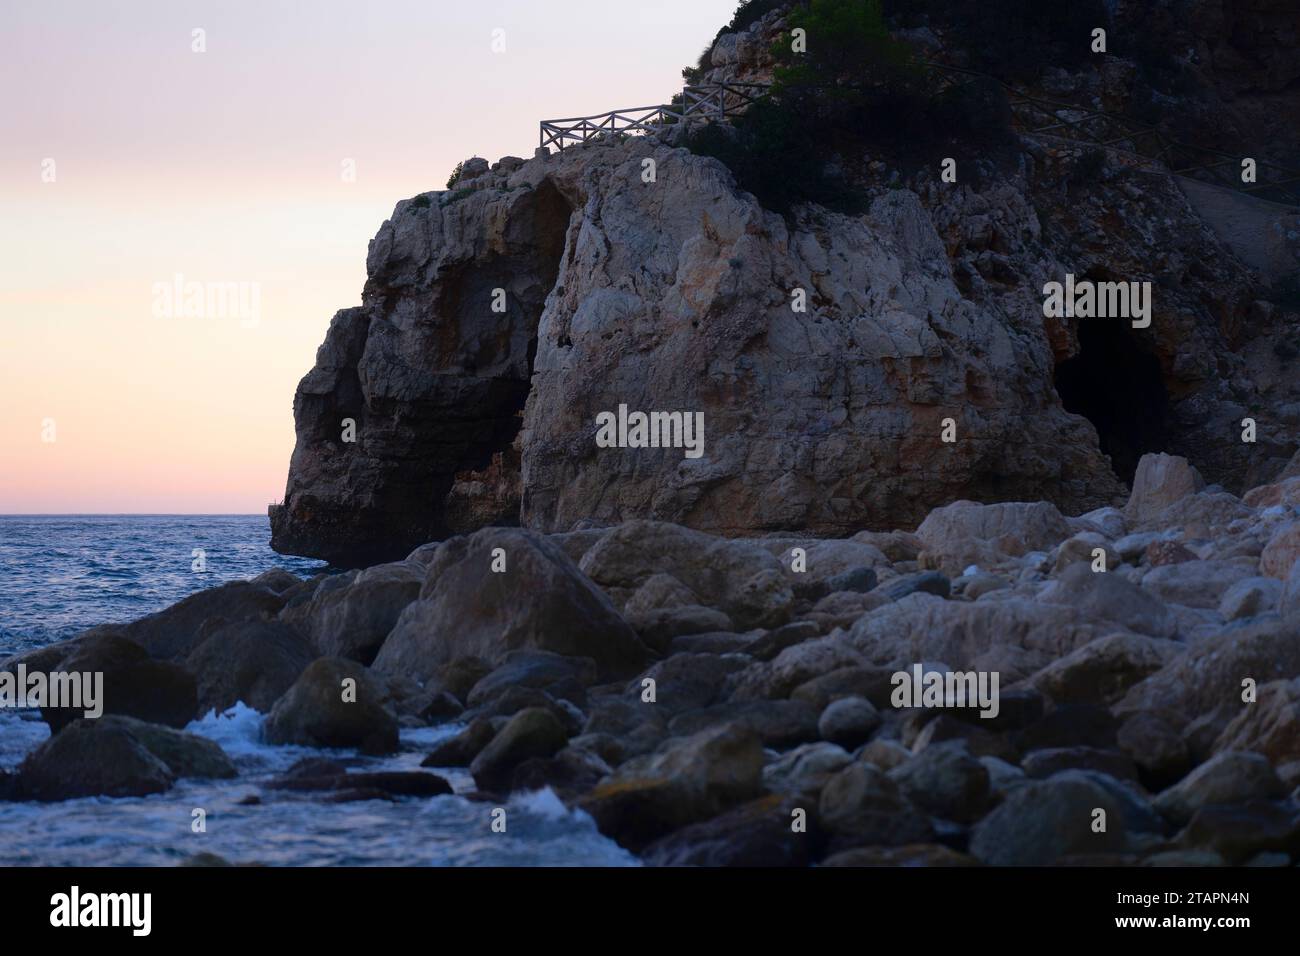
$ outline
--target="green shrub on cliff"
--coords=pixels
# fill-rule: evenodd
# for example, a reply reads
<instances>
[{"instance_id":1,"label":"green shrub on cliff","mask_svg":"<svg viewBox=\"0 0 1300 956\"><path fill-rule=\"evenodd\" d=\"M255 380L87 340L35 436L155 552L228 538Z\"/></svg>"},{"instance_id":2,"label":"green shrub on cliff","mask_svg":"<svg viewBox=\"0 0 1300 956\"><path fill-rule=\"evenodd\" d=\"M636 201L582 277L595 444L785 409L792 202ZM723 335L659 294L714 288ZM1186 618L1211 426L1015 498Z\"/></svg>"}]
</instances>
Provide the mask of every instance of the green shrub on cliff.
<instances>
[{"instance_id":1,"label":"green shrub on cliff","mask_svg":"<svg viewBox=\"0 0 1300 956\"><path fill-rule=\"evenodd\" d=\"M976 177L977 160L1010 153L1010 110L997 84L977 82L939 92L907 47L890 37L879 0L813 0L807 5L793 8L787 20L790 30L805 30L807 53L794 53L789 35L772 47L778 62L769 94L726 129L708 126L696 131L687 143L694 152L718 158L734 172L741 187L753 193L767 207L786 214L798 202L815 202L846 213L861 209L862 197L851 181L866 160L879 157L908 172L954 155L972 179Z\"/></svg>"},{"instance_id":2,"label":"green shrub on cliff","mask_svg":"<svg viewBox=\"0 0 1300 956\"><path fill-rule=\"evenodd\" d=\"M884 13L904 26L925 23L942 30L950 47L966 53L971 67L1009 80L1033 79L1046 66L1077 67L1093 56L1090 49L1092 29L1110 24L1105 0L884 0Z\"/></svg>"}]
</instances>

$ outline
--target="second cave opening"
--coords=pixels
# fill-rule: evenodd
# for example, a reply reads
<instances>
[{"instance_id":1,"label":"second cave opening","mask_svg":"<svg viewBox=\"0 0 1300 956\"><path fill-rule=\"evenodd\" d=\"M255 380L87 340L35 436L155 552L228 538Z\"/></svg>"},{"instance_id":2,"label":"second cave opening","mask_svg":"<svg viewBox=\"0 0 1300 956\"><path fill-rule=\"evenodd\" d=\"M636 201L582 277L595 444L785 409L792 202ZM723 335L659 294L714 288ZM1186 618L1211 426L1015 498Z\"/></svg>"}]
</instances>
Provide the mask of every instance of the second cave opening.
<instances>
[{"instance_id":1,"label":"second cave opening","mask_svg":"<svg viewBox=\"0 0 1300 956\"><path fill-rule=\"evenodd\" d=\"M1141 455L1166 450L1169 436L1169 400L1163 383L1159 360L1131 333L1125 323L1111 319L1082 320L1079 329L1079 353L1056 365L1055 385L1065 410L1086 417L1097 430L1101 452L1109 456L1118 478L1131 485Z\"/></svg>"}]
</instances>

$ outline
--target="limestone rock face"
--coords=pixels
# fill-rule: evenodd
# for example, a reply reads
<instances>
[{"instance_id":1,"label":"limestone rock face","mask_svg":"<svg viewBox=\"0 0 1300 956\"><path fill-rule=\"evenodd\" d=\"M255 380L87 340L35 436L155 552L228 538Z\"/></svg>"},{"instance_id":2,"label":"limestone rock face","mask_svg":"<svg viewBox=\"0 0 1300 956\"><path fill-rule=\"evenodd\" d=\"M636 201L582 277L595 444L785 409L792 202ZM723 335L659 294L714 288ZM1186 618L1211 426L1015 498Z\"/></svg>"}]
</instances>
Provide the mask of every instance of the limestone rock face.
<instances>
[{"instance_id":1,"label":"limestone rock face","mask_svg":"<svg viewBox=\"0 0 1300 956\"><path fill-rule=\"evenodd\" d=\"M316 555L350 566L400 558L417 545L492 523L519 523L518 458L511 445L519 431L543 306L555 283L572 216L571 202L541 175L509 187L479 175L454 194L426 194L401 203L370 245L363 305L335 315L314 367L301 382L294 400L298 435L284 507L272 510L273 540L279 550Z\"/></svg>"},{"instance_id":2,"label":"limestone rock face","mask_svg":"<svg viewBox=\"0 0 1300 956\"><path fill-rule=\"evenodd\" d=\"M585 519L602 525L644 516L732 535L790 528L832 536L916 524L933 505L962 497L1038 500L1046 493L1075 509L1112 503L1121 491L1086 420L1064 413L1052 390L1052 354L1039 309L979 304L962 295L935 221L914 191L888 191L861 218L822 213L792 227L736 188L729 172L715 161L646 140L568 150L473 180L472 189L402 201L371 244L363 306L339 312L294 401L298 435L284 505L272 509L274 547L354 565L399 558L421 543L492 522L566 532ZM597 448L596 415L622 405L633 411L703 412L704 454L687 459L682 448ZM1023 197L1010 188L992 200L1026 241L1038 227ZM951 416L963 441L941 443L942 420ZM656 183L641 182L642 161L656 163ZM794 310L796 289L805 290L808 311Z\"/></svg>"},{"instance_id":3,"label":"limestone rock face","mask_svg":"<svg viewBox=\"0 0 1300 956\"><path fill-rule=\"evenodd\" d=\"M1239 441L1239 424L1250 408L1289 401L1290 377L1270 352L1290 313L1260 300L1260 283L1199 216L1172 178L1136 174L1113 162L1091 179L1075 175L1085 150L1026 137L1019 170L978 186L941 184L925 173L870 184L863 213L851 216L808 205L785 217L764 209L717 160L692 154L666 137L612 137L528 160L469 165L453 189L402 200L370 244L362 304L338 313L295 399L297 438L283 504L271 508L274 548L354 566L399 559L420 544L496 524L562 533L651 518L731 537L790 531L829 537L915 526L931 509L957 500L1047 502L1068 516L1122 502L1127 482L1144 452L1165 450L1183 455L1205 480L1238 491L1272 477L1295 449L1296 423L1285 416L1259 415L1259 446ZM1152 325L1138 329L1119 319L1080 321L1043 317L1043 286L1066 276L1153 283ZM629 410L702 414L703 452L695 458L679 447L599 447L597 415ZM746 30L720 36L700 81L767 79L780 8Z\"/></svg>"}]
</instances>

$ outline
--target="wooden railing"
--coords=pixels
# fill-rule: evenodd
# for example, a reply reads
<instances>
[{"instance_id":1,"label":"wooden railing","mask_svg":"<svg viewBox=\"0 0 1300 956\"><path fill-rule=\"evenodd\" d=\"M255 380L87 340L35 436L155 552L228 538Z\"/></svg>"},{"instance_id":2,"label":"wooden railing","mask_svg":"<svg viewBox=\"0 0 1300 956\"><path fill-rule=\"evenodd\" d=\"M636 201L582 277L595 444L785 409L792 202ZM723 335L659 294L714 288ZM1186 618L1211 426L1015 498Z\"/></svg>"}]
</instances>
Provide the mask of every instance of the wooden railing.
<instances>
[{"instance_id":1,"label":"wooden railing","mask_svg":"<svg viewBox=\"0 0 1300 956\"><path fill-rule=\"evenodd\" d=\"M1257 161L1255 183L1241 182L1241 162L1244 157L1171 139L1157 129L1117 114L1033 96L987 74L930 61L926 64L937 76L941 88L973 77L997 82L1006 91L1017 127L1025 133L1063 138L1129 154L1155 169L1291 205L1300 205L1300 170ZM725 83L684 87L682 95L669 104L611 111L593 116L546 120L540 122L540 146L561 149L608 135L642 135L655 133L678 123L722 120L739 114L768 91L765 83Z\"/></svg>"},{"instance_id":2,"label":"wooden railing","mask_svg":"<svg viewBox=\"0 0 1300 956\"><path fill-rule=\"evenodd\" d=\"M719 120L738 114L767 91L765 84L725 83L684 87L682 95L670 104L615 110L591 116L544 120L540 124L540 146L563 149L567 146L614 134L639 135L660 131L667 126L700 120Z\"/></svg>"}]
</instances>

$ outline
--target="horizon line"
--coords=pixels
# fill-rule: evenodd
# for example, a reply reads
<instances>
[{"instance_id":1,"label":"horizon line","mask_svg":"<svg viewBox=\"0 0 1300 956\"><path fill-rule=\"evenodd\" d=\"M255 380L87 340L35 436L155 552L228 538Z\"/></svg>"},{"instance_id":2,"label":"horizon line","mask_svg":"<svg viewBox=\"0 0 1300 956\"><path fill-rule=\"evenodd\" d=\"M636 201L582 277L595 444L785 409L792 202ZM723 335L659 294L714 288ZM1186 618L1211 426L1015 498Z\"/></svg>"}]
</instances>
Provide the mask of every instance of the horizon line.
<instances>
[{"instance_id":1,"label":"horizon line","mask_svg":"<svg viewBox=\"0 0 1300 956\"><path fill-rule=\"evenodd\" d=\"M269 515L261 512L103 512L15 512L13 513L0 513L0 518L65 517L265 517L269 519Z\"/></svg>"}]
</instances>

